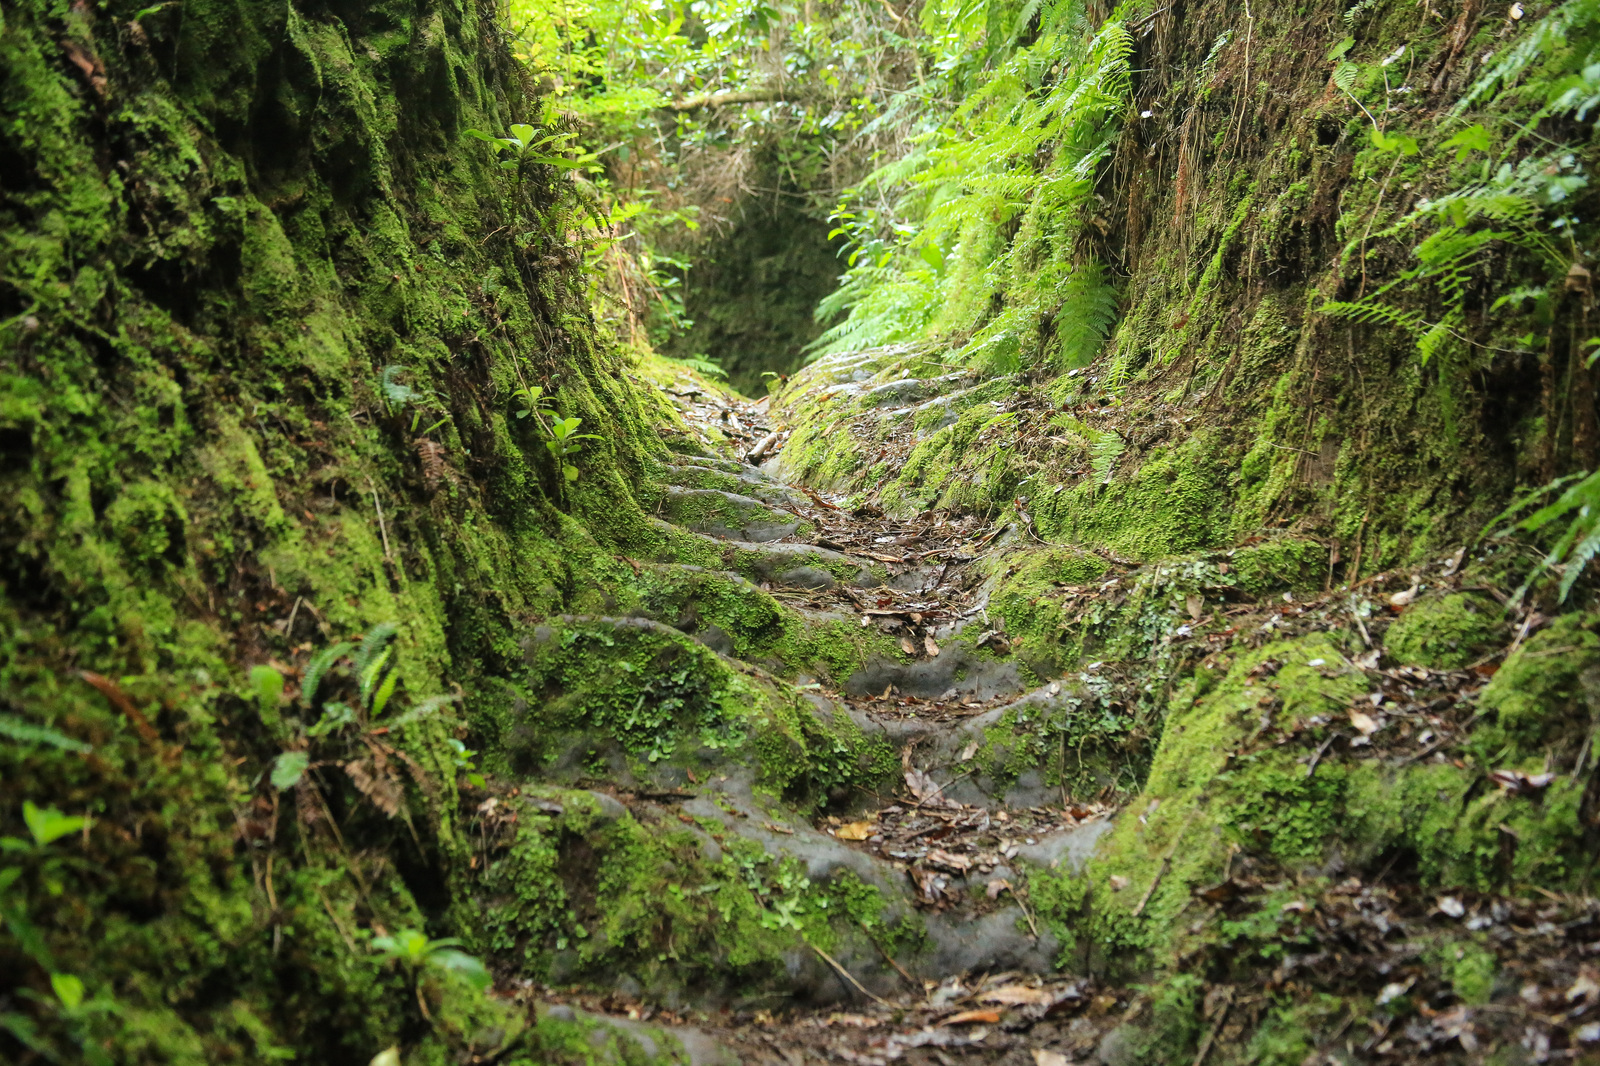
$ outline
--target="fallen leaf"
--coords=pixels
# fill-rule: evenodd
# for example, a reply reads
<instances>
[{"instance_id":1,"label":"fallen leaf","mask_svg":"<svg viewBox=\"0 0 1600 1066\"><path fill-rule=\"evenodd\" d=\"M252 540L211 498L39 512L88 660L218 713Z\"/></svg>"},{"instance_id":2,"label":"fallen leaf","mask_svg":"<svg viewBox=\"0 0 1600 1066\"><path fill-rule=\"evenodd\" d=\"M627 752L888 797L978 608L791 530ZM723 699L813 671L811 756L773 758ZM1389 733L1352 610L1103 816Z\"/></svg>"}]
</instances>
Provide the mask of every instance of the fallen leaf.
<instances>
[{"instance_id":1,"label":"fallen leaf","mask_svg":"<svg viewBox=\"0 0 1600 1066\"><path fill-rule=\"evenodd\" d=\"M1403 982L1395 982L1385 985L1376 999L1376 1006L1384 1006L1407 993L1415 982L1415 976Z\"/></svg>"},{"instance_id":2,"label":"fallen leaf","mask_svg":"<svg viewBox=\"0 0 1600 1066\"><path fill-rule=\"evenodd\" d=\"M902 636L899 641L899 645L904 653L914 656L916 653L916 645L910 640L909 636Z\"/></svg>"},{"instance_id":3,"label":"fallen leaf","mask_svg":"<svg viewBox=\"0 0 1600 1066\"><path fill-rule=\"evenodd\" d=\"M1000 1011L993 1009L974 1009L960 1012L942 1021L942 1025L952 1025L982 1023L991 1024L1000 1022Z\"/></svg>"},{"instance_id":4,"label":"fallen leaf","mask_svg":"<svg viewBox=\"0 0 1600 1066\"><path fill-rule=\"evenodd\" d=\"M1450 577L1454 575L1460 568L1465 557L1467 548L1463 545L1450 559L1446 567L1443 572L1443 576Z\"/></svg>"},{"instance_id":5,"label":"fallen leaf","mask_svg":"<svg viewBox=\"0 0 1600 1066\"><path fill-rule=\"evenodd\" d=\"M1370 716L1361 711L1351 710L1349 714L1350 724L1364 736L1369 736L1379 729L1378 723Z\"/></svg>"},{"instance_id":6,"label":"fallen leaf","mask_svg":"<svg viewBox=\"0 0 1600 1066\"><path fill-rule=\"evenodd\" d=\"M924 649L930 657L937 657L940 653L940 648L930 635L925 634L923 639L924 641Z\"/></svg>"},{"instance_id":7,"label":"fallen leaf","mask_svg":"<svg viewBox=\"0 0 1600 1066\"><path fill-rule=\"evenodd\" d=\"M1411 604L1416 597L1421 583L1414 579L1412 585L1407 590L1393 594L1389 598L1390 607L1401 609Z\"/></svg>"},{"instance_id":8,"label":"fallen leaf","mask_svg":"<svg viewBox=\"0 0 1600 1066\"><path fill-rule=\"evenodd\" d=\"M965 873L972 865L973 860L968 856L955 854L940 848L933 848L927 854L925 861L930 864L955 873Z\"/></svg>"},{"instance_id":9,"label":"fallen leaf","mask_svg":"<svg viewBox=\"0 0 1600 1066\"><path fill-rule=\"evenodd\" d=\"M998 1004L1004 1006L1021 1006L1053 1003L1055 997L1049 990L1023 985L1007 985L985 992L978 996L979 1002Z\"/></svg>"},{"instance_id":10,"label":"fallen leaf","mask_svg":"<svg viewBox=\"0 0 1600 1066\"><path fill-rule=\"evenodd\" d=\"M836 835L840 839L855 841L865 841L871 836L874 828L874 823L863 821L844 824L838 828Z\"/></svg>"},{"instance_id":11,"label":"fallen leaf","mask_svg":"<svg viewBox=\"0 0 1600 1066\"><path fill-rule=\"evenodd\" d=\"M1109 879L1109 884L1112 891L1120 891L1128 886L1130 882L1128 878L1118 875L1112 875Z\"/></svg>"},{"instance_id":12,"label":"fallen leaf","mask_svg":"<svg viewBox=\"0 0 1600 1066\"><path fill-rule=\"evenodd\" d=\"M1510 769L1498 769L1490 772L1489 777L1507 791L1517 795L1535 794L1544 790L1554 781L1554 775L1549 773L1530 775L1518 770Z\"/></svg>"},{"instance_id":13,"label":"fallen leaf","mask_svg":"<svg viewBox=\"0 0 1600 1066\"><path fill-rule=\"evenodd\" d=\"M965 762L971 760L980 748L980 741L977 739L973 739L964 747L959 757L959 761Z\"/></svg>"},{"instance_id":14,"label":"fallen leaf","mask_svg":"<svg viewBox=\"0 0 1600 1066\"><path fill-rule=\"evenodd\" d=\"M1203 607L1203 599L1199 595L1191 594L1186 597L1185 604L1186 610L1192 620L1198 621L1202 615Z\"/></svg>"},{"instance_id":15,"label":"fallen leaf","mask_svg":"<svg viewBox=\"0 0 1600 1066\"><path fill-rule=\"evenodd\" d=\"M987 883L986 894L988 899L993 900L998 898L999 894L1011 888L1010 881L1003 879L992 879Z\"/></svg>"},{"instance_id":16,"label":"fallen leaf","mask_svg":"<svg viewBox=\"0 0 1600 1066\"><path fill-rule=\"evenodd\" d=\"M1450 896L1439 897L1437 907L1440 912L1453 919L1457 919L1465 915L1465 907L1458 897Z\"/></svg>"},{"instance_id":17,"label":"fallen leaf","mask_svg":"<svg viewBox=\"0 0 1600 1066\"><path fill-rule=\"evenodd\" d=\"M1064 1055L1058 1052L1041 1049L1033 1049L1032 1053L1034 1060L1035 1066L1070 1066L1070 1060Z\"/></svg>"}]
</instances>

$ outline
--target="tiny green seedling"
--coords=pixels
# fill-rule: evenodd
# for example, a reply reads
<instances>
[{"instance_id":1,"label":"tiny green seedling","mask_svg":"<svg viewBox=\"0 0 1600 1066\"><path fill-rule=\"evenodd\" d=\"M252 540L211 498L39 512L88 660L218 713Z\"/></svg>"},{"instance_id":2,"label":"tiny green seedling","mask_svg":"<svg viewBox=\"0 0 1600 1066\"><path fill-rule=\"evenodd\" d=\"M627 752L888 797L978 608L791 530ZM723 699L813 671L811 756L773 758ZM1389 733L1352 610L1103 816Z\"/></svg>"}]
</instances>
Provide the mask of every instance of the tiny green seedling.
<instances>
[{"instance_id":1,"label":"tiny green seedling","mask_svg":"<svg viewBox=\"0 0 1600 1066\"><path fill-rule=\"evenodd\" d=\"M453 751L455 767L463 772L469 784L481 790L487 789L486 778L478 770L474 761L478 751L467 748L463 742L454 738L448 738L447 742Z\"/></svg>"},{"instance_id":2,"label":"tiny green seedling","mask_svg":"<svg viewBox=\"0 0 1600 1066\"><path fill-rule=\"evenodd\" d=\"M91 823L89 817L68 815L55 808L40 808L31 801L23 801L23 817L32 841L10 836L0 837L0 854L15 855L24 860L32 859L39 862L39 874L44 887L51 896L60 896L65 889L61 876L62 868L72 861L54 852L50 847L55 841L74 833L86 830ZM0 873L0 890L7 888L22 875L22 868L7 865Z\"/></svg>"},{"instance_id":3,"label":"tiny green seedling","mask_svg":"<svg viewBox=\"0 0 1600 1066\"><path fill-rule=\"evenodd\" d=\"M545 442L547 448L558 463L566 481L570 483L579 479L579 469L569 462L569 458L577 454L582 446L579 442L586 439L602 439L599 435L576 432L583 419L576 417L552 419L551 428L552 439Z\"/></svg>"},{"instance_id":4,"label":"tiny green seedling","mask_svg":"<svg viewBox=\"0 0 1600 1066\"><path fill-rule=\"evenodd\" d=\"M422 931L403 929L392 935L375 935L370 942L373 950L388 960L397 961L409 971L419 1007L425 1019L432 1020L421 990L420 977L424 967L459 974L480 992L493 984L492 976L478 959L460 950L461 941L455 938L429 939Z\"/></svg>"}]
</instances>

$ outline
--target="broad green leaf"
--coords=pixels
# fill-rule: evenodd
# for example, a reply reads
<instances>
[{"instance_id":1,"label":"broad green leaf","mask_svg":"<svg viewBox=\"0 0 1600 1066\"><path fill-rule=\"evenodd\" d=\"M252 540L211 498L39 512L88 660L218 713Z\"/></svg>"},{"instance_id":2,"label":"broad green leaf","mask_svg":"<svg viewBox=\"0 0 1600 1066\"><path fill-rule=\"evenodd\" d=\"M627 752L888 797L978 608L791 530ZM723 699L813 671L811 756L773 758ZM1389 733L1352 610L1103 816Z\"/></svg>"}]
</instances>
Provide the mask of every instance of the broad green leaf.
<instances>
[{"instance_id":1,"label":"broad green leaf","mask_svg":"<svg viewBox=\"0 0 1600 1066\"><path fill-rule=\"evenodd\" d=\"M531 143L535 134L535 128L530 124L517 123L510 126L510 131L513 136L524 145Z\"/></svg>"},{"instance_id":2,"label":"broad green leaf","mask_svg":"<svg viewBox=\"0 0 1600 1066\"><path fill-rule=\"evenodd\" d=\"M485 132L474 128L470 128L463 131L464 136L472 137L483 141L493 143L501 139Z\"/></svg>"},{"instance_id":3,"label":"broad green leaf","mask_svg":"<svg viewBox=\"0 0 1600 1066\"><path fill-rule=\"evenodd\" d=\"M279 721L279 709L285 684L284 677L273 667L266 665L257 665L251 669L249 676L252 690L256 698L262 720L271 727Z\"/></svg>"},{"instance_id":4,"label":"broad green leaf","mask_svg":"<svg viewBox=\"0 0 1600 1066\"><path fill-rule=\"evenodd\" d=\"M492 976L478 959L457 949L450 948L433 950L428 957L429 964L461 975L479 992L493 984Z\"/></svg>"},{"instance_id":5,"label":"broad green leaf","mask_svg":"<svg viewBox=\"0 0 1600 1066\"><path fill-rule=\"evenodd\" d=\"M1481 125L1475 124L1460 131L1442 144L1442 148L1456 148L1456 163L1463 162L1472 151L1480 151L1489 152L1491 143L1486 129Z\"/></svg>"},{"instance_id":6,"label":"broad green leaf","mask_svg":"<svg viewBox=\"0 0 1600 1066\"><path fill-rule=\"evenodd\" d=\"M271 784L280 791L286 790L298 784L309 765L310 759L306 752L295 751L281 753L274 762L270 777Z\"/></svg>"},{"instance_id":7,"label":"broad green leaf","mask_svg":"<svg viewBox=\"0 0 1600 1066\"><path fill-rule=\"evenodd\" d=\"M88 818L80 816L69 816L54 808L41 809L29 801L24 801L23 809L24 819L37 846L43 847L66 835L79 831L88 824Z\"/></svg>"},{"instance_id":8,"label":"broad green leaf","mask_svg":"<svg viewBox=\"0 0 1600 1066\"><path fill-rule=\"evenodd\" d=\"M52 988L62 1005L70 1011L75 1010L81 1005L85 992L85 987L82 981L73 974L51 973L50 978Z\"/></svg>"}]
</instances>

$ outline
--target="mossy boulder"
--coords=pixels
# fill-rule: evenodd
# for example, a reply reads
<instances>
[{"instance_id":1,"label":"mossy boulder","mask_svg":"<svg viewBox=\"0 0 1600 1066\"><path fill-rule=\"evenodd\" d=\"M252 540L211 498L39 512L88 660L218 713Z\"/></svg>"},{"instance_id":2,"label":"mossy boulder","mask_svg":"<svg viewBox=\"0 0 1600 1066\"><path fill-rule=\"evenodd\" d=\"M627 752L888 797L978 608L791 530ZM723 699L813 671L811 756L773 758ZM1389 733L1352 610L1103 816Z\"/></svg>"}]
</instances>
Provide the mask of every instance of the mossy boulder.
<instances>
[{"instance_id":1,"label":"mossy boulder","mask_svg":"<svg viewBox=\"0 0 1600 1066\"><path fill-rule=\"evenodd\" d=\"M1434 669L1459 669L1477 660L1498 644L1506 629L1503 610L1494 600L1478 594L1463 592L1422 598L1409 607L1390 627L1384 637L1385 652L1400 664L1412 664Z\"/></svg>"}]
</instances>

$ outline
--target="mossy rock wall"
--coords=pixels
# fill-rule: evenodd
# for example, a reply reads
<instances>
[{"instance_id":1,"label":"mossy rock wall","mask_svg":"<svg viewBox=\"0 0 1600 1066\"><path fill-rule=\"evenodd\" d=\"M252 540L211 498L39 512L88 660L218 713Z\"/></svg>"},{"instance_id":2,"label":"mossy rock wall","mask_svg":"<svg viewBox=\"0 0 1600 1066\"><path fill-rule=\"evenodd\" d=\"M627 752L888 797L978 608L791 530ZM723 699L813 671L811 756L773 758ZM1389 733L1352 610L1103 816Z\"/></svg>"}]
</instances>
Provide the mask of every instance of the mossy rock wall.
<instances>
[{"instance_id":1,"label":"mossy rock wall","mask_svg":"<svg viewBox=\"0 0 1600 1066\"><path fill-rule=\"evenodd\" d=\"M484 949L466 880L473 861L457 785L467 718L497 706L483 679L520 667L526 622L558 612L604 609L606 581L671 543L716 562L694 538L657 528L633 499L676 416L593 329L574 240L584 193L560 171L532 168L519 185L467 131L540 120L544 105L526 92L491 10L470 2L87 4L30 0L5 7L0 35L0 526L0 832L27 841L23 801L91 818L84 831L14 861L0 933L0 998L11 1012L0 1046L118 1062L365 1061L394 1044L415 1064L503 1048L504 1062L573 1051L555 1036L531 1037L451 971L386 963L367 946L374 932L419 929ZM391 723L363 747L313 735L296 685L315 649L395 622ZM602 435L579 456L580 479L567 484L512 392L529 384ZM271 780L286 748L315 760L296 785ZM52 972L81 980L87 996L76 1006L52 992ZM290 681L260 696L251 669Z\"/></svg>"}]
</instances>

